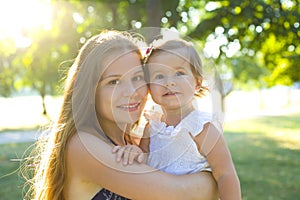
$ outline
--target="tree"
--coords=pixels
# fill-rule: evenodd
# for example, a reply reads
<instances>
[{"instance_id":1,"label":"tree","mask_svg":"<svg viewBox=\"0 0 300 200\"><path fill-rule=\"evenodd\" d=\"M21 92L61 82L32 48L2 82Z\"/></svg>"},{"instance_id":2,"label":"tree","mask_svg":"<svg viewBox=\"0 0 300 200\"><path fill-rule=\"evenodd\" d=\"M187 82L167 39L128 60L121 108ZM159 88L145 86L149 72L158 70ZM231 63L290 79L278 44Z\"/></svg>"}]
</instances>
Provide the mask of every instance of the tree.
<instances>
[{"instance_id":1,"label":"tree","mask_svg":"<svg viewBox=\"0 0 300 200\"><path fill-rule=\"evenodd\" d=\"M299 2L295 0L278 0L270 2L263 0L218 0L214 1L178 0L169 1L157 0L120 0L114 1L105 0L101 1L52 1L53 16L51 29L35 31L27 30L26 35L32 39L32 45L25 49L17 49L9 44L9 40L0 41L1 50L0 75L1 80L0 94L8 96L12 90L22 86L30 87L38 91L42 97L47 94L53 94L57 93L55 86L61 77L61 71L67 70L71 62L61 65L64 61L73 59L81 45L92 35L104 28L116 28L120 30L139 29L149 26L154 26L177 29L182 35L186 35L193 39L205 52L208 59L214 59L223 81L229 77L235 84L240 86L252 84L260 87L271 86L279 83L289 85L300 80L300 72L298 68L300 49L300 43ZM154 32L149 36L145 33L148 41L158 34ZM222 91L223 96L229 93L231 86L226 91Z\"/></svg>"},{"instance_id":2,"label":"tree","mask_svg":"<svg viewBox=\"0 0 300 200\"><path fill-rule=\"evenodd\" d=\"M16 56L17 52L17 50L12 39L8 38L6 38L0 41L0 95L7 97L11 95L12 91L14 91L15 87L14 86L15 78L17 78L13 75L18 73L16 68L12 66L13 61Z\"/></svg>"},{"instance_id":3,"label":"tree","mask_svg":"<svg viewBox=\"0 0 300 200\"><path fill-rule=\"evenodd\" d=\"M28 38L31 38L31 44L28 48L21 49L13 63L15 68L19 69L18 77L19 77L17 82L23 87L27 87L38 92L42 99L43 110L43 114L47 116L47 112L45 102L45 96L58 94L59 90L58 84L62 78L60 73L62 69L61 66L65 67L62 63L73 58L77 49L75 40L79 40L74 33L76 30L74 25L73 27L73 10L69 10L66 6L61 6L58 4L54 4L52 9L53 13L52 25L49 30L41 29L33 31L29 30L25 33ZM67 69L70 65L70 61L67 67ZM59 9L55 8L59 7Z\"/></svg>"},{"instance_id":4,"label":"tree","mask_svg":"<svg viewBox=\"0 0 300 200\"><path fill-rule=\"evenodd\" d=\"M300 19L299 2L291 0L282 1L278 0L270 2L264 1L253 1L230 0L226 1L216 1L212 2L206 1L206 9L209 14L197 26L194 30L188 34L192 37L197 37L205 39L215 36L217 31L221 29L221 34L226 38L226 42L219 47L220 53L218 57L218 61L223 61L229 57L226 54L230 48L229 44L238 43L240 47L238 54L239 57L252 57L253 59L250 63L255 60L256 55L260 54L263 59L263 65L266 70L264 80L271 86L278 83L291 84L296 81L300 81L300 75L297 63L293 60L299 60L300 50L299 17ZM261 70L260 68L257 73Z\"/></svg>"}]
</instances>

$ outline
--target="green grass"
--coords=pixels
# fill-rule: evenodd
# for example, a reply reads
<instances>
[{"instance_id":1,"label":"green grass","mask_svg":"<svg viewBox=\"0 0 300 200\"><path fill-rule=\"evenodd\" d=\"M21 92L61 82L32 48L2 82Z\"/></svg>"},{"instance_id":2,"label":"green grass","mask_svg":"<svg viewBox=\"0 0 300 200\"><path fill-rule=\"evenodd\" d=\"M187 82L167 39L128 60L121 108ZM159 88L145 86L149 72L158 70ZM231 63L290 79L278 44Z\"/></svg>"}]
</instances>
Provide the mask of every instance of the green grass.
<instances>
[{"instance_id":1,"label":"green grass","mask_svg":"<svg viewBox=\"0 0 300 200\"><path fill-rule=\"evenodd\" d=\"M295 115L270 117L259 118L248 120L242 120L225 124L225 136L231 151L238 174L241 182L243 198L244 200L269 199L276 199L280 200L287 199L296 199L300 197L300 188L299 190L300 177L300 114Z\"/></svg>"},{"instance_id":2,"label":"green grass","mask_svg":"<svg viewBox=\"0 0 300 200\"><path fill-rule=\"evenodd\" d=\"M245 200L285 200L296 199L300 197L300 188L299 190L300 177L300 113L295 115L266 117L229 122L225 124L225 136L229 145L239 177L241 182L243 198ZM22 157L23 151L32 143L22 143L18 144L10 144L0 145L0 196L2 200L21 199L22 195L23 182L19 177L16 171L19 166L19 162L10 160Z\"/></svg>"},{"instance_id":3,"label":"green grass","mask_svg":"<svg viewBox=\"0 0 300 200\"><path fill-rule=\"evenodd\" d=\"M4 144L0 145L0 196L1 200L18 200L22 199L23 181L19 174L20 161L17 159L21 159L23 157L24 151L33 143L12 143L10 144Z\"/></svg>"}]
</instances>

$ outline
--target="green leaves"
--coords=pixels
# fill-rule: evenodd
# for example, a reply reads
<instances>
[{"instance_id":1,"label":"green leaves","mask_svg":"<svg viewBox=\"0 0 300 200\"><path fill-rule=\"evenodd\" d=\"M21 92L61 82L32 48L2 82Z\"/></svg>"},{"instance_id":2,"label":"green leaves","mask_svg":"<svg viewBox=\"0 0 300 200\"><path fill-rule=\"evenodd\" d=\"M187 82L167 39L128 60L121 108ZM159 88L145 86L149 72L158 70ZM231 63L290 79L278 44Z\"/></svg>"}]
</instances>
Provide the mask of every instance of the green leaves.
<instances>
[{"instance_id":1,"label":"green leaves","mask_svg":"<svg viewBox=\"0 0 300 200\"><path fill-rule=\"evenodd\" d=\"M163 27L169 27L177 28L182 35L187 35L197 42L200 47L210 44L217 44L219 53L214 60L220 70L225 62L227 71L219 70L225 74L232 73L234 82L241 85L257 81L259 85L291 84L300 80L300 71L298 65L300 58L300 21L299 2L294 0L280 1L281 0L271 1L232 0L202 1L188 0L182 1L126 0L110 1L51 1L52 17L51 27L46 30L42 27L24 31L24 35L31 40L31 46L22 49L18 48L12 38L0 38L0 95L8 96L12 91L25 87L29 87L40 92L44 91L48 94L57 94L58 90L54 89L59 79L65 75L61 72L67 70L71 63L61 64L74 58L82 44L91 36L104 28L126 30L134 28L142 28L152 24ZM208 42L215 39L217 43ZM231 48L237 48L239 45L239 49L232 50ZM218 32L221 28L223 32Z\"/></svg>"}]
</instances>

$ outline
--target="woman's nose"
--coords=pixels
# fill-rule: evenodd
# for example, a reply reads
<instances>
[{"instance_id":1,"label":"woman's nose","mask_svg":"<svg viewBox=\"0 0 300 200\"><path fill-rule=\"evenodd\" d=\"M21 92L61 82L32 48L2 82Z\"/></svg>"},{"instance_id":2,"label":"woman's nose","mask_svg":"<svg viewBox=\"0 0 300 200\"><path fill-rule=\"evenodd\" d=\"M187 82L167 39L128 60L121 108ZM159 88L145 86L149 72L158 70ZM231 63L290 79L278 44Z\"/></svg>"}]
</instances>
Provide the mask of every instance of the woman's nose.
<instances>
[{"instance_id":1,"label":"woman's nose","mask_svg":"<svg viewBox=\"0 0 300 200\"><path fill-rule=\"evenodd\" d=\"M135 94L137 89L137 87L136 89L132 83L129 83L125 85L123 86L125 87L121 88L121 92L122 92L124 96L129 97Z\"/></svg>"}]
</instances>

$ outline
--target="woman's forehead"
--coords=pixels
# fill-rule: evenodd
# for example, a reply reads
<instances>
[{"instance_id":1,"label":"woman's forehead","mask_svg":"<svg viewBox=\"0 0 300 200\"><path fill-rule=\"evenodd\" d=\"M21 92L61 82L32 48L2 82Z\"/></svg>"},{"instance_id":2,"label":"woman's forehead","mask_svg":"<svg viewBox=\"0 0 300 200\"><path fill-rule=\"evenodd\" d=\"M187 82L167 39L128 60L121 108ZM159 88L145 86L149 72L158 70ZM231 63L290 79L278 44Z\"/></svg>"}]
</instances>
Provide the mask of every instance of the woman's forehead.
<instances>
[{"instance_id":1,"label":"woman's forehead","mask_svg":"<svg viewBox=\"0 0 300 200\"><path fill-rule=\"evenodd\" d=\"M118 74L122 75L123 74L134 73L142 70L141 63L141 59L138 53L134 52L128 52L116 57L111 57L108 61L104 67L104 71L102 76L107 76L113 74Z\"/></svg>"}]
</instances>

